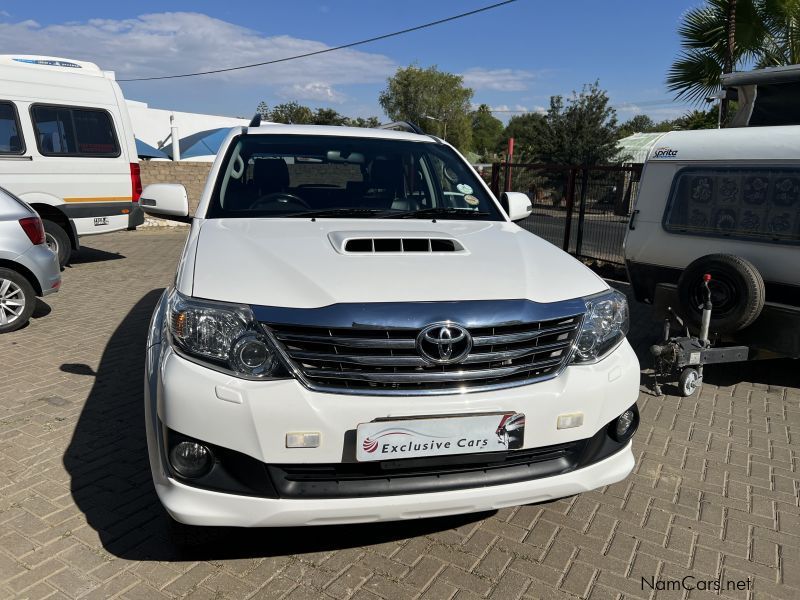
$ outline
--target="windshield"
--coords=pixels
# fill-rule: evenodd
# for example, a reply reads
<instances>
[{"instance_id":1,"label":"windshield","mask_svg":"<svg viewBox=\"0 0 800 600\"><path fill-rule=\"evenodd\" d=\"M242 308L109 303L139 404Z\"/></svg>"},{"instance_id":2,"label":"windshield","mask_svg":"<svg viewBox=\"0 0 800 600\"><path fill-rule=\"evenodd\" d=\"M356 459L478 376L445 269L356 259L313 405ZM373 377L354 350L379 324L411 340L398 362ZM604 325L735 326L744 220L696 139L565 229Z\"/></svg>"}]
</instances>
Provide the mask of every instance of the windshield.
<instances>
[{"instance_id":1,"label":"windshield","mask_svg":"<svg viewBox=\"0 0 800 600\"><path fill-rule=\"evenodd\" d=\"M222 164L207 214L208 218L250 218L259 217L392 218L505 220L473 172L450 147L439 143L329 136L285 135L243 135L233 141Z\"/></svg>"}]
</instances>

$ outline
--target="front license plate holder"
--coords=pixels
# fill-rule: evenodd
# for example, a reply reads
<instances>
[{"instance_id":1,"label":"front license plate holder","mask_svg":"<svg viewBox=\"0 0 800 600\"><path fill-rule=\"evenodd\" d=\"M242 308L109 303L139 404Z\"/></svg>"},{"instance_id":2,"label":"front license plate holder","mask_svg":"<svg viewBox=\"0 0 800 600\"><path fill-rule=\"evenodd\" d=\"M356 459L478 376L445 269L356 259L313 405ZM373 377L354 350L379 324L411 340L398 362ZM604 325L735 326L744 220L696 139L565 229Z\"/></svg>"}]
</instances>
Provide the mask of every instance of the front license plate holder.
<instances>
[{"instance_id":1,"label":"front license plate holder","mask_svg":"<svg viewBox=\"0 0 800 600\"><path fill-rule=\"evenodd\" d=\"M513 412L471 414L467 415L425 416L396 419L384 419L359 424L356 431L356 459L360 462L380 461L506 451L522 448L524 442L525 414Z\"/></svg>"}]
</instances>

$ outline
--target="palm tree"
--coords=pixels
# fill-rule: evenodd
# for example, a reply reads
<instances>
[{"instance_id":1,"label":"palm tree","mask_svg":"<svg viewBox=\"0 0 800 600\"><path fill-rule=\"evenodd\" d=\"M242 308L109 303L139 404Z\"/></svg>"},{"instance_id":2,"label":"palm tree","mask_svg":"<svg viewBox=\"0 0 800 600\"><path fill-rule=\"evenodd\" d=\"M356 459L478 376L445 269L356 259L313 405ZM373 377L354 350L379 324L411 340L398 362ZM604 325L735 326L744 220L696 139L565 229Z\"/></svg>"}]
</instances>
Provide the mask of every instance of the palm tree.
<instances>
[{"instance_id":1,"label":"palm tree","mask_svg":"<svg viewBox=\"0 0 800 600\"><path fill-rule=\"evenodd\" d=\"M800 0L761 0L758 5L762 20L766 27L767 35L762 53L757 63L758 68L770 67L800 63Z\"/></svg>"},{"instance_id":2,"label":"palm tree","mask_svg":"<svg viewBox=\"0 0 800 600\"><path fill-rule=\"evenodd\" d=\"M769 31L764 20L762 5L771 2L778 3L782 0L708 0L706 5L686 11L678 30L681 41L682 51L668 72L667 83L668 89L676 93L676 99L698 103L717 93L720 88L720 74L730 72L745 63L758 61L764 53L765 40L769 39Z\"/></svg>"}]
</instances>

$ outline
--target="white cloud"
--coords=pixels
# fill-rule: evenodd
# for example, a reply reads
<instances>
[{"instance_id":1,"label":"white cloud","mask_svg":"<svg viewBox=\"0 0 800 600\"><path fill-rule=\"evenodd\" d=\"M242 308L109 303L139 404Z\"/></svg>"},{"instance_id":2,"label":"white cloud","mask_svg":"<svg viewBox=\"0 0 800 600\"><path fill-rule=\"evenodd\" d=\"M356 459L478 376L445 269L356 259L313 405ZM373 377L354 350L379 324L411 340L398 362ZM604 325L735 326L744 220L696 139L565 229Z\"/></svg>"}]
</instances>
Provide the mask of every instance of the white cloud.
<instances>
[{"instance_id":1,"label":"white cloud","mask_svg":"<svg viewBox=\"0 0 800 600\"><path fill-rule=\"evenodd\" d=\"M655 121L670 120L680 117L690 111L690 108L680 105L672 104L667 101L661 106L656 105L648 106L641 106L634 103L625 102L614 106L617 112L618 121L623 122L628 120L639 114L645 114Z\"/></svg>"},{"instance_id":2,"label":"white cloud","mask_svg":"<svg viewBox=\"0 0 800 600\"><path fill-rule=\"evenodd\" d=\"M289 87L281 88L280 93L284 98L295 100L308 100L329 103L341 103L345 101L346 96L338 91L332 86L323 82L310 82L303 84L295 84Z\"/></svg>"},{"instance_id":3,"label":"white cloud","mask_svg":"<svg viewBox=\"0 0 800 600\"><path fill-rule=\"evenodd\" d=\"M499 114L510 114L508 115L531 113L533 112L542 114L546 112L546 108L538 105L529 107L519 104L511 106L507 104L501 104L494 106L490 106L491 110Z\"/></svg>"},{"instance_id":4,"label":"white cloud","mask_svg":"<svg viewBox=\"0 0 800 600\"><path fill-rule=\"evenodd\" d=\"M118 20L100 19L43 26L31 20L14 23L0 22L0 46L20 53L47 54L97 62L103 69L116 71L119 79L177 74L261 62L324 49L328 46L322 42L291 37L286 35L266 36L256 31L199 13L165 12ZM347 49L330 53L274 65L207 76L202 78L270 87L312 86L309 93L314 93L314 86L328 86L333 95L332 86L339 85L381 82L396 69L396 63L384 55Z\"/></svg>"},{"instance_id":5,"label":"white cloud","mask_svg":"<svg viewBox=\"0 0 800 600\"><path fill-rule=\"evenodd\" d=\"M537 76L533 72L522 70L505 68L501 69L489 69L478 67L474 67L462 73L465 85L477 90L490 90L508 92L527 90L531 81Z\"/></svg>"}]
</instances>

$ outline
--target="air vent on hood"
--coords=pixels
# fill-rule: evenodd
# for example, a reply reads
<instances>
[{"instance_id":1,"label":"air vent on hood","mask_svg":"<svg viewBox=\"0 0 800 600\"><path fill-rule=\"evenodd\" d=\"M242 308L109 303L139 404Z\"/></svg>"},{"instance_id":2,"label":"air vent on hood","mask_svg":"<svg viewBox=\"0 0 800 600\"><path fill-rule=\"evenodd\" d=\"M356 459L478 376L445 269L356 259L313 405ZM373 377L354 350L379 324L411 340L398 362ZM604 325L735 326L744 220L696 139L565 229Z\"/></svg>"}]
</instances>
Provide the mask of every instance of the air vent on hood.
<instances>
[{"instance_id":1,"label":"air vent on hood","mask_svg":"<svg viewBox=\"0 0 800 600\"><path fill-rule=\"evenodd\" d=\"M344 253L380 253L384 252L399 253L463 252L464 248L459 242L453 239L439 238L394 238L379 237L375 238L362 238L348 239L344 245Z\"/></svg>"}]
</instances>

